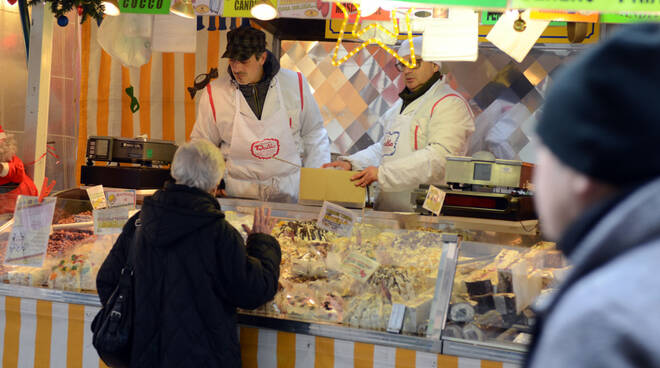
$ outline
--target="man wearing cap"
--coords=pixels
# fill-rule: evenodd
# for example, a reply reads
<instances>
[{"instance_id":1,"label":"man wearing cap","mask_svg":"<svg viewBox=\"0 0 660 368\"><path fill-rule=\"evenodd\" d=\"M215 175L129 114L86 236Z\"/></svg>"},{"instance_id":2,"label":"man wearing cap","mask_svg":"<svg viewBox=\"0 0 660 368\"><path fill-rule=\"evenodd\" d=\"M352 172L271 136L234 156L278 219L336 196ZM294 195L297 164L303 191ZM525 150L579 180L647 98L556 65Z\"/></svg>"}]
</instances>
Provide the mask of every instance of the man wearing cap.
<instances>
[{"instance_id":1,"label":"man wearing cap","mask_svg":"<svg viewBox=\"0 0 660 368\"><path fill-rule=\"evenodd\" d=\"M318 167L330 161L329 143L320 112L303 74L280 68L278 59L265 48L265 33L245 25L229 32L227 36L227 48L222 57L230 59L227 74L209 84L201 96L197 119L190 138L205 138L218 145L227 159L226 192L228 196L285 202L297 202L299 187L300 167Z\"/></svg>"},{"instance_id":2,"label":"man wearing cap","mask_svg":"<svg viewBox=\"0 0 660 368\"><path fill-rule=\"evenodd\" d=\"M565 253L573 267L556 292L540 302L534 336L527 358L526 367L660 367L660 351L658 343L660 295L658 277L660 265L660 130L658 102L660 98L660 25L648 24L627 27L592 49L559 72L550 88L537 130L540 142L534 176L536 204L544 237L558 241L557 246Z\"/></svg>"},{"instance_id":3,"label":"man wearing cap","mask_svg":"<svg viewBox=\"0 0 660 368\"><path fill-rule=\"evenodd\" d=\"M444 182L444 171L447 155L463 155L467 148L467 141L474 129L473 115L466 101L448 85L440 71L441 63L421 60L422 37L415 37L413 41L416 63L415 68L409 68L397 61L397 68L402 72L406 88L399 94L400 98L382 118L385 133L381 140L367 148L348 157L340 156L340 160L324 165L324 167L337 167L347 170L362 170L351 178L357 186L367 186L377 181L381 190L375 202L375 209L390 211L412 211L411 192L421 184L439 184ZM410 43L406 39L400 47L398 53L403 58L409 58L411 53Z\"/></svg>"},{"instance_id":4,"label":"man wearing cap","mask_svg":"<svg viewBox=\"0 0 660 368\"><path fill-rule=\"evenodd\" d=\"M15 138L11 135L4 132L2 126L0 126L0 213L4 213L13 212L16 200L18 195L24 195L37 196L38 192L31 178L25 174L23 162L16 156L17 146Z\"/></svg>"}]
</instances>

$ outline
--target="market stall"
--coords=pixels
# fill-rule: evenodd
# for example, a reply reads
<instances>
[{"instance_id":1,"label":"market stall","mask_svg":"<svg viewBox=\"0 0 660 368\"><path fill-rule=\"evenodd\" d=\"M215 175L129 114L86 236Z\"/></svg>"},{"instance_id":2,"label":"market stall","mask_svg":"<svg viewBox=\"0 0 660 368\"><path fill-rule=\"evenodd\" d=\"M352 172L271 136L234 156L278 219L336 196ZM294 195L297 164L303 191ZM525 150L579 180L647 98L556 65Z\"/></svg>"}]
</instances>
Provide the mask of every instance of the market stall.
<instances>
[{"instance_id":1,"label":"market stall","mask_svg":"<svg viewBox=\"0 0 660 368\"><path fill-rule=\"evenodd\" d=\"M254 311L241 311L239 315L241 344L245 366L273 366L278 362L343 366L404 366L436 364L494 364L508 366L520 361L533 318L528 309L531 298L550 288L564 265L550 245L541 242L533 221L517 222L397 214L373 211L354 211L357 221L350 236L340 236L317 227L318 207L270 203L279 224L274 231L283 248L281 289L273 301ZM94 280L100 264L118 235L93 235L88 201L59 199L55 210L56 214L43 267L16 267L5 261L5 283L0 286L5 316L4 339L18 344L4 344L3 360L8 364L50 359L52 365L67 358L67 365L96 366L98 358L91 346L89 325L99 307ZM237 227L251 220L250 212L262 202L222 199L221 204L230 223ZM4 225L0 237L5 252L13 221Z\"/></svg>"}]
</instances>

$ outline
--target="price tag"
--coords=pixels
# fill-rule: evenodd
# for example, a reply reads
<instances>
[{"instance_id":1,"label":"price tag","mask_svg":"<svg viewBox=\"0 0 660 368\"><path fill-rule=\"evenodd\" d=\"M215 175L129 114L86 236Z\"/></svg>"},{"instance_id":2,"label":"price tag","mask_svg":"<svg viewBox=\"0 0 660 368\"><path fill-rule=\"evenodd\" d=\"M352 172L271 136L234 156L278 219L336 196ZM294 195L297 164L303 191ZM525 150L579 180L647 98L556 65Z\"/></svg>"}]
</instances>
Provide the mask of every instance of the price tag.
<instances>
[{"instance_id":1,"label":"price tag","mask_svg":"<svg viewBox=\"0 0 660 368\"><path fill-rule=\"evenodd\" d=\"M43 199L43 202L39 203L38 197L18 195L14 215L15 221L12 227L5 259L5 264L36 267L42 267L47 250L48 242L56 201L56 197L47 197Z\"/></svg>"},{"instance_id":2,"label":"price tag","mask_svg":"<svg viewBox=\"0 0 660 368\"><path fill-rule=\"evenodd\" d=\"M402 328L406 309L406 305L395 303L393 303L392 308L392 312L391 312L387 328L387 332L399 334Z\"/></svg>"},{"instance_id":3,"label":"price tag","mask_svg":"<svg viewBox=\"0 0 660 368\"><path fill-rule=\"evenodd\" d=\"M353 226L356 220L355 214L350 210L338 205L325 201L324 201L317 223L318 227L335 233L339 235L347 237L351 235Z\"/></svg>"},{"instance_id":4,"label":"price tag","mask_svg":"<svg viewBox=\"0 0 660 368\"><path fill-rule=\"evenodd\" d=\"M342 272L361 282L366 282L371 275L375 272L380 265L377 261L365 256L360 253L354 251L349 253L340 267Z\"/></svg>"},{"instance_id":5,"label":"price tag","mask_svg":"<svg viewBox=\"0 0 660 368\"><path fill-rule=\"evenodd\" d=\"M105 196L108 207L113 207L128 206L131 208L135 208L136 200L136 194L135 190L105 190Z\"/></svg>"},{"instance_id":6,"label":"price tag","mask_svg":"<svg viewBox=\"0 0 660 368\"><path fill-rule=\"evenodd\" d=\"M121 207L114 207L95 210L93 211L94 223L94 233L98 235L113 234L121 233L123 227L129 218L129 210L128 206L123 206Z\"/></svg>"},{"instance_id":7,"label":"price tag","mask_svg":"<svg viewBox=\"0 0 660 368\"><path fill-rule=\"evenodd\" d=\"M96 186L90 187L86 189L88 195L93 208L94 209L99 209L107 207L106 200L102 184Z\"/></svg>"},{"instance_id":8,"label":"price tag","mask_svg":"<svg viewBox=\"0 0 660 368\"><path fill-rule=\"evenodd\" d=\"M423 204L423 208L431 212L436 215L440 215L439 214L442 208L446 194L447 193L432 185L430 185L427 195Z\"/></svg>"}]
</instances>

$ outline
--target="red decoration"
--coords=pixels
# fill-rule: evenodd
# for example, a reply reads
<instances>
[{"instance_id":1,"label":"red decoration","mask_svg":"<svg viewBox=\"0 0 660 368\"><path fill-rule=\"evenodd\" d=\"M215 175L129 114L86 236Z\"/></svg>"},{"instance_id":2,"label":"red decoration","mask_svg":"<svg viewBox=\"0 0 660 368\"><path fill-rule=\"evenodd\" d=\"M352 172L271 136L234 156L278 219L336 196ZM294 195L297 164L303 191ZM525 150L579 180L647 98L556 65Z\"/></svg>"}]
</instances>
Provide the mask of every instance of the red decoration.
<instances>
[{"instance_id":1,"label":"red decoration","mask_svg":"<svg viewBox=\"0 0 660 368\"><path fill-rule=\"evenodd\" d=\"M82 16L83 12L83 8L82 6L78 6L78 15L81 16Z\"/></svg>"},{"instance_id":2,"label":"red decoration","mask_svg":"<svg viewBox=\"0 0 660 368\"><path fill-rule=\"evenodd\" d=\"M8 4L14 6L12 5L16 4L17 0L7 0Z\"/></svg>"}]
</instances>

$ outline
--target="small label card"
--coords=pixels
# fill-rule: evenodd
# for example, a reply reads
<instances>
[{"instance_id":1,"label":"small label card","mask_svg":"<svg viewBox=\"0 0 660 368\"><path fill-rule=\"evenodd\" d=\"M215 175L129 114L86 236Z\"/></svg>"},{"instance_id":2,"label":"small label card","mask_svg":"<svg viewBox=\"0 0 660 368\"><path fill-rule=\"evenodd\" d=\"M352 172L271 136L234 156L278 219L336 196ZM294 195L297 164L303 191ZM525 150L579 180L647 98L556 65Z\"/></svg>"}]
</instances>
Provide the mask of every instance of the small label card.
<instances>
[{"instance_id":1,"label":"small label card","mask_svg":"<svg viewBox=\"0 0 660 368\"><path fill-rule=\"evenodd\" d=\"M440 189L432 185L430 185L427 195L423 204L423 208L431 212L436 215L440 215L439 214L442 208L446 193Z\"/></svg>"},{"instance_id":2,"label":"small label card","mask_svg":"<svg viewBox=\"0 0 660 368\"><path fill-rule=\"evenodd\" d=\"M96 185L98 186L93 186L86 189L88 195L93 208L94 209L99 209L107 207L106 199L102 185Z\"/></svg>"},{"instance_id":3,"label":"small label card","mask_svg":"<svg viewBox=\"0 0 660 368\"><path fill-rule=\"evenodd\" d=\"M325 229L347 237L351 235L353 226L356 221L356 216L352 211L343 207L326 201L324 201L317 223L320 228Z\"/></svg>"}]
</instances>

